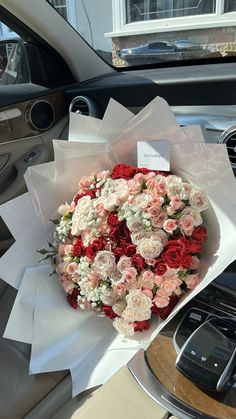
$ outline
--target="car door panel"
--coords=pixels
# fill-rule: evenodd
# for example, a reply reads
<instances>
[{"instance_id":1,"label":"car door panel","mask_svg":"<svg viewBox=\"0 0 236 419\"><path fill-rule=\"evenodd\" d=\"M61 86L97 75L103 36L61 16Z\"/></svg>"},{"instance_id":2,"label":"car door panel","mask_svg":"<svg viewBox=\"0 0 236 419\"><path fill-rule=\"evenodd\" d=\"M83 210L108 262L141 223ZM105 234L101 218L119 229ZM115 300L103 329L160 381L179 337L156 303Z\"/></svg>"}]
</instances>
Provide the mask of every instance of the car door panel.
<instances>
[{"instance_id":1,"label":"car door panel","mask_svg":"<svg viewBox=\"0 0 236 419\"><path fill-rule=\"evenodd\" d=\"M11 105L0 107L0 205L9 200L25 192L26 188L24 180L24 174L29 166L46 162L52 160L53 156L52 145L52 138L63 138L63 132L68 124L68 113L63 92L50 92L46 95L20 102L16 102ZM12 242L11 237L2 220L0 220L0 252L5 251ZM51 115L50 120L48 120L48 112L50 109Z\"/></svg>"}]
</instances>

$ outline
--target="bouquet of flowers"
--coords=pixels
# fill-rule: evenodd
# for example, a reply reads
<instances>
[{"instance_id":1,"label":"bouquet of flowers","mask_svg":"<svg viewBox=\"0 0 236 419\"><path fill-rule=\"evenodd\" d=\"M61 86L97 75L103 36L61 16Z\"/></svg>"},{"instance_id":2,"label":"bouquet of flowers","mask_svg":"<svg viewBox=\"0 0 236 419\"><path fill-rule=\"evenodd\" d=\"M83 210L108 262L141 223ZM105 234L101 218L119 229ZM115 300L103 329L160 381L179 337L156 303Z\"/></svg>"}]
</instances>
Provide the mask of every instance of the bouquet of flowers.
<instances>
[{"instance_id":1,"label":"bouquet of flowers","mask_svg":"<svg viewBox=\"0 0 236 419\"><path fill-rule=\"evenodd\" d=\"M162 98L156 98L135 116L120 105L111 100L102 121L76 114L71 115L68 141L54 140L54 161L29 168L25 175L28 192L0 207L0 213L16 241L0 260L0 277L19 290L3 337L30 343L32 347L30 363L31 374L70 369L74 395L90 387L104 382L133 356L141 347L145 349L160 330L180 309L213 280L235 259L236 231L236 205L235 182L225 145L205 143L199 127L179 127L167 103ZM171 145L170 173L137 168L137 141L168 140ZM58 279L50 274L53 268L46 262L40 264L36 249L54 257ZM51 242L49 252L44 248L47 241ZM56 227L49 219L56 219Z\"/></svg>"},{"instance_id":2,"label":"bouquet of flowers","mask_svg":"<svg viewBox=\"0 0 236 419\"><path fill-rule=\"evenodd\" d=\"M112 172L102 171L83 177L79 182L79 190L71 202L60 205L58 212L61 217L56 228L55 241L57 246L56 269L61 283L66 293L69 304L74 308L85 310L92 310L99 315L113 319L113 326L123 335L132 336L135 331L141 331L149 328L149 320L152 314L159 314L161 318L166 318L186 288L191 290L201 281L198 273L199 263L198 255L207 237L206 227L202 225L201 212L207 209L208 201L205 193L176 176L166 173L119 164L113 168Z\"/></svg>"}]
</instances>

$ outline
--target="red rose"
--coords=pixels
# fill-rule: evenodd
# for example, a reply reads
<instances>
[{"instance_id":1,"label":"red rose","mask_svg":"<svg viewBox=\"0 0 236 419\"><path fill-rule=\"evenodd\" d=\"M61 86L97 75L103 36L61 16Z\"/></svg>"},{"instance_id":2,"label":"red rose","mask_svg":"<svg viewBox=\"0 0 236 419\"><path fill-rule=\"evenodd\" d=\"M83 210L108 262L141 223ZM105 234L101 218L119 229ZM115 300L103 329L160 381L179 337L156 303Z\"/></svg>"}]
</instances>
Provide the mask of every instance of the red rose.
<instances>
[{"instance_id":1,"label":"red rose","mask_svg":"<svg viewBox=\"0 0 236 419\"><path fill-rule=\"evenodd\" d=\"M78 288L74 288L72 292L72 293L67 295L67 300L69 304L72 308L76 309L78 308L77 299L77 298L80 294L80 290Z\"/></svg>"},{"instance_id":2,"label":"red rose","mask_svg":"<svg viewBox=\"0 0 236 419\"><path fill-rule=\"evenodd\" d=\"M103 250L106 242L104 240L100 239L95 239L92 244L88 246L85 250L85 256L92 260L94 259L98 251Z\"/></svg>"},{"instance_id":3,"label":"red rose","mask_svg":"<svg viewBox=\"0 0 236 419\"><path fill-rule=\"evenodd\" d=\"M179 243L183 246L183 250L187 253L189 253L189 241L186 237L182 236L178 239L178 243Z\"/></svg>"},{"instance_id":4,"label":"red rose","mask_svg":"<svg viewBox=\"0 0 236 419\"><path fill-rule=\"evenodd\" d=\"M145 261L140 254L135 253L131 258L131 262L132 264L136 269L138 273L139 275L144 268L145 266Z\"/></svg>"},{"instance_id":5,"label":"red rose","mask_svg":"<svg viewBox=\"0 0 236 419\"><path fill-rule=\"evenodd\" d=\"M162 258L158 258L160 259L157 259L155 263L155 267L154 268L157 275L160 276L165 275L163 274L167 271L167 267L163 259Z\"/></svg>"},{"instance_id":6,"label":"red rose","mask_svg":"<svg viewBox=\"0 0 236 419\"><path fill-rule=\"evenodd\" d=\"M111 174L111 178L114 179L122 178L128 180L134 177L136 170L135 168L124 164L119 164L115 166L114 167Z\"/></svg>"},{"instance_id":7,"label":"red rose","mask_svg":"<svg viewBox=\"0 0 236 419\"><path fill-rule=\"evenodd\" d=\"M78 257L82 256L84 250L83 245L82 239L80 238L78 238L75 243L73 249L73 255L74 257Z\"/></svg>"},{"instance_id":8,"label":"red rose","mask_svg":"<svg viewBox=\"0 0 236 419\"><path fill-rule=\"evenodd\" d=\"M170 175L172 173L167 171L166 172L162 171L155 170L151 170L146 168L137 168L136 171L136 173L141 173L145 175L151 172L153 172L157 174L162 175L166 177Z\"/></svg>"},{"instance_id":9,"label":"red rose","mask_svg":"<svg viewBox=\"0 0 236 419\"><path fill-rule=\"evenodd\" d=\"M160 318L164 320L165 319L166 319L173 309L177 303L179 299L176 295L172 295L171 297L170 295L170 300L168 306L167 306L163 308L159 308L154 304L151 309L152 313L159 315Z\"/></svg>"},{"instance_id":10,"label":"red rose","mask_svg":"<svg viewBox=\"0 0 236 419\"><path fill-rule=\"evenodd\" d=\"M126 256L130 257L134 255L136 252L136 246L132 244L128 244L125 248L124 247Z\"/></svg>"},{"instance_id":11,"label":"red rose","mask_svg":"<svg viewBox=\"0 0 236 419\"><path fill-rule=\"evenodd\" d=\"M117 227L120 223L117 216L113 211L112 214L111 212L107 220L107 224L112 227Z\"/></svg>"},{"instance_id":12,"label":"red rose","mask_svg":"<svg viewBox=\"0 0 236 419\"><path fill-rule=\"evenodd\" d=\"M192 238L200 242L200 243L204 243L207 239L207 230L205 226L198 226L200 227L195 227L192 234Z\"/></svg>"},{"instance_id":13,"label":"red rose","mask_svg":"<svg viewBox=\"0 0 236 419\"><path fill-rule=\"evenodd\" d=\"M133 323L135 333L136 332L142 332L144 330L148 330L150 326L149 322L147 321L149 320L146 320L142 321L137 321Z\"/></svg>"},{"instance_id":14,"label":"red rose","mask_svg":"<svg viewBox=\"0 0 236 419\"><path fill-rule=\"evenodd\" d=\"M185 253L182 246L179 244L175 244L168 248L163 252L162 256L165 262L170 268L174 268L175 269L180 267L181 265L181 261Z\"/></svg>"},{"instance_id":15,"label":"red rose","mask_svg":"<svg viewBox=\"0 0 236 419\"><path fill-rule=\"evenodd\" d=\"M96 195L95 194L96 191L95 190L91 191L93 190L88 190L87 192L79 194L76 195L73 200L77 206L77 204L78 200L85 196L90 196L92 199L95 198Z\"/></svg>"},{"instance_id":16,"label":"red rose","mask_svg":"<svg viewBox=\"0 0 236 419\"><path fill-rule=\"evenodd\" d=\"M101 309L102 312L105 313L106 317L111 318L109 319L113 319L117 317L117 316L112 309L111 306L107 305L103 305L103 307Z\"/></svg>"},{"instance_id":17,"label":"red rose","mask_svg":"<svg viewBox=\"0 0 236 419\"><path fill-rule=\"evenodd\" d=\"M125 221L121 221L123 222L120 222L118 230L118 236L119 240L130 241L130 232L128 228L125 223Z\"/></svg>"},{"instance_id":18,"label":"red rose","mask_svg":"<svg viewBox=\"0 0 236 419\"><path fill-rule=\"evenodd\" d=\"M181 267L184 269L189 269L191 267L192 263L192 256L190 255L184 255L181 260Z\"/></svg>"},{"instance_id":19,"label":"red rose","mask_svg":"<svg viewBox=\"0 0 236 419\"><path fill-rule=\"evenodd\" d=\"M189 242L189 252L192 254L200 253L201 251L201 242L194 239L190 239Z\"/></svg>"},{"instance_id":20,"label":"red rose","mask_svg":"<svg viewBox=\"0 0 236 419\"><path fill-rule=\"evenodd\" d=\"M125 254L124 253L124 252L122 248L120 247L116 247L114 250L113 248L113 252L116 257L120 257Z\"/></svg>"},{"instance_id":21,"label":"red rose","mask_svg":"<svg viewBox=\"0 0 236 419\"><path fill-rule=\"evenodd\" d=\"M108 235L109 238L112 242L117 243L118 241L118 228L114 227L113 226L110 230L109 234Z\"/></svg>"}]
</instances>

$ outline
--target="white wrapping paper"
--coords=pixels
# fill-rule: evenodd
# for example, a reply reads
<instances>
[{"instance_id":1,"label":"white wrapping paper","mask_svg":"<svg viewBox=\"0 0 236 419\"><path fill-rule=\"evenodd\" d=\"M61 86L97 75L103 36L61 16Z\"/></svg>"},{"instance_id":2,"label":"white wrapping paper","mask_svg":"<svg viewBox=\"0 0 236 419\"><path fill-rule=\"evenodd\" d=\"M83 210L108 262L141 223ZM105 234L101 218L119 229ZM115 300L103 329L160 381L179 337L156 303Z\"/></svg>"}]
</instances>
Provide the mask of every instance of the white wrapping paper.
<instances>
[{"instance_id":1,"label":"white wrapping paper","mask_svg":"<svg viewBox=\"0 0 236 419\"><path fill-rule=\"evenodd\" d=\"M105 382L117 369L128 361L140 347L146 348L157 333L176 312L215 278L235 259L236 234L236 215L235 180L229 162L225 146L205 143L200 127L190 127L180 128L166 102L160 98L156 98L136 116L112 100L102 122L73 114L70 125L70 139L77 142L54 141L55 161L30 168L25 177L34 210L30 206L28 194L2 206L0 212L16 239L17 247L11 248L0 262L0 275L19 290L4 336L12 339L21 340L32 343L30 373L36 373L70 368L72 378L74 395L87 388ZM117 162L136 165L136 145L138 140L159 140L167 139L172 143L171 170L207 192L211 205L205 216L209 238L202 255L201 268L202 282L182 299L165 322L153 319L150 330L136 334L131 338L124 338L116 332L109 320L97 318L93 313L72 310L67 303L65 294L55 276L50 278L50 265L38 266L34 250L46 240L45 231L50 236L53 229L49 220L54 217L58 206L65 201L70 201L76 192L79 178L99 169L110 169ZM16 268L11 266L15 252L20 252ZM21 326L28 315L28 333ZM27 228L30 219L33 228ZM16 216L16 205L19 211Z\"/></svg>"}]
</instances>

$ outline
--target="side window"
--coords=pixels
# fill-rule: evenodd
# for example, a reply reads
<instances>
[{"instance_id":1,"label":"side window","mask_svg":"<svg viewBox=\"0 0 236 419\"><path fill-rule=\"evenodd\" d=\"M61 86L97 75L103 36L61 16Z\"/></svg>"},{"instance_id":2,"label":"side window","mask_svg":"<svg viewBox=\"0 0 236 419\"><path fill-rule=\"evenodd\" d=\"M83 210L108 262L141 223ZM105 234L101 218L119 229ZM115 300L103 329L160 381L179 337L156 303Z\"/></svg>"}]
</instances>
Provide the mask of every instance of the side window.
<instances>
[{"instance_id":1,"label":"side window","mask_svg":"<svg viewBox=\"0 0 236 419\"><path fill-rule=\"evenodd\" d=\"M24 41L14 32L8 27L0 21L0 85L27 83L29 82L29 73L24 48Z\"/></svg>"}]
</instances>

